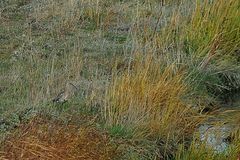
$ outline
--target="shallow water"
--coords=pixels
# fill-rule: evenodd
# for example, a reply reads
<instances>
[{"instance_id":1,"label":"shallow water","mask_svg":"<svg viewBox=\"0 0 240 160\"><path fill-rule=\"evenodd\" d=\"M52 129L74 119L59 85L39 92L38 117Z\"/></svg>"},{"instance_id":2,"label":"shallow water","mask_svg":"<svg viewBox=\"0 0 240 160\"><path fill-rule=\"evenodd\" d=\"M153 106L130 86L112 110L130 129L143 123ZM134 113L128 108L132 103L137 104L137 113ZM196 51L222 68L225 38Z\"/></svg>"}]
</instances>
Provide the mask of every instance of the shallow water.
<instances>
[{"instance_id":1,"label":"shallow water","mask_svg":"<svg viewBox=\"0 0 240 160\"><path fill-rule=\"evenodd\" d=\"M199 126L200 139L201 141L206 143L206 145L207 145L211 148L218 153L222 153L222 152L226 151L229 145L229 143L227 140L231 132L231 127L228 125L219 126L215 126L207 124L206 124Z\"/></svg>"},{"instance_id":2,"label":"shallow water","mask_svg":"<svg viewBox=\"0 0 240 160\"><path fill-rule=\"evenodd\" d=\"M200 137L199 137L201 141L206 143L207 147L208 146L218 153L222 153L227 150L230 144L229 137L231 140L231 134L236 127L239 127L239 124L235 124L236 122L234 121L237 116L240 115L240 106L239 101L235 101L237 102L231 107L224 107L220 109L218 115L213 118L206 123L201 125L198 130Z\"/></svg>"}]
</instances>

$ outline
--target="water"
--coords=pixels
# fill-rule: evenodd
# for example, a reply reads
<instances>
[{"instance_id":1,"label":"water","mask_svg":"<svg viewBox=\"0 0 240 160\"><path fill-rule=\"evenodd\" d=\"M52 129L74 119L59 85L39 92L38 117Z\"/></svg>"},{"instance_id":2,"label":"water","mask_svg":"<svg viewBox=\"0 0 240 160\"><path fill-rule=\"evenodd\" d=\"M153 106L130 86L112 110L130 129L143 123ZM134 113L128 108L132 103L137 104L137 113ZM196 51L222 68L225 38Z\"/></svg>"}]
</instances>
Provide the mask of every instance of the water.
<instances>
[{"instance_id":1,"label":"water","mask_svg":"<svg viewBox=\"0 0 240 160\"><path fill-rule=\"evenodd\" d=\"M211 148L218 153L222 153L222 152L226 151L229 145L230 144L228 140L231 132L231 127L228 125L217 126L213 126L208 124L204 124L199 127L200 139L201 141L206 143L207 146Z\"/></svg>"}]
</instances>

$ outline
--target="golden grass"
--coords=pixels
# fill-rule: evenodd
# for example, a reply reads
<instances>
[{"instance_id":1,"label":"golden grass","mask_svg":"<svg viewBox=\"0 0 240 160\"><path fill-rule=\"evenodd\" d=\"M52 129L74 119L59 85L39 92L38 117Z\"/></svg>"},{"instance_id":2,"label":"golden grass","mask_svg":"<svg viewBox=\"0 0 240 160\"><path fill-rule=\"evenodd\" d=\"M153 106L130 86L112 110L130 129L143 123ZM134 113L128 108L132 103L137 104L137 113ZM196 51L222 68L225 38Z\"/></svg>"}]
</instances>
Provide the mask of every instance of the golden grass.
<instances>
[{"instance_id":1,"label":"golden grass","mask_svg":"<svg viewBox=\"0 0 240 160\"><path fill-rule=\"evenodd\" d=\"M32 20L34 25L39 25L39 30L31 26L23 29L14 39L23 38L15 48L11 41L9 52L16 51L20 53L12 63L8 72L1 78L9 89L3 94L2 99L9 100L2 105L10 108L8 115L22 107L29 106L35 106L49 100L59 92L68 81L80 81L80 70L84 72L93 82L85 87L101 89L90 89L84 100L87 106L103 107L103 117L106 121L106 125L111 127L120 126L131 130L134 136L144 140L145 138L164 139L166 144L172 140L174 144L185 138L191 139L196 127L205 119L201 116L186 103L185 94L194 94L190 86L183 81L191 70L186 71L178 68L191 66L192 62L194 67L201 61L199 66L203 69L216 58L224 61L228 61L225 57L233 54L235 50L239 48L240 41L239 37L239 1L235 0L201 1L197 1L195 8L192 4L183 12L180 8L184 0L163 0L161 4L155 0L150 0L144 3L138 1L122 2L118 1L74 0L65 1L61 0L45 0L45 4L33 6L34 12L26 15L27 19L23 18L24 24ZM110 159L114 151L109 144L109 140L105 135L94 129L86 127L79 130L74 126L66 126L51 124L46 120L37 120L20 128L20 137L16 133L6 140L4 149L0 155L7 158L29 158L58 159ZM108 71L108 65L112 58L104 57L104 66L107 71L99 69L101 58L97 57L95 62L85 48L95 49L98 55L102 54L99 48L90 48L96 44L107 48L110 42L112 50L104 50L115 56L119 51L114 44L119 33L123 35L123 46L134 52L145 50L150 56L143 60L137 60L130 63L120 62L115 67L118 71L112 78L108 77L115 69ZM40 48L46 45L53 40L53 47L56 52L44 53L49 50L39 50L35 55L35 45ZM77 36L71 41L78 40L72 45L66 40L73 36ZM128 51L123 49L124 55L126 59L132 56ZM195 159L201 159L201 154L208 151L202 149ZM106 90L106 96L104 100L104 87L108 84L110 78L110 85ZM97 85L97 78L104 81ZM189 149L199 151L195 146ZM109 35L113 38L106 39L105 35ZM64 54L59 49L64 47ZM202 98L200 103L208 100ZM86 58L82 62L82 54ZM203 77L193 77L197 80ZM235 118L237 124L240 118ZM61 46L58 41L65 44ZM208 157L212 156L210 150ZM13 30L8 25L8 30ZM94 37L98 40L95 44ZM172 148L171 153L176 152ZM45 31L40 33L41 28ZM89 65L95 67L85 67ZM199 103L193 99L194 103ZM104 107L102 101L105 101ZM53 130L49 131L52 126Z\"/></svg>"},{"instance_id":2,"label":"golden grass","mask_svg":"<svg viewBox=\"0 0 240 160\"><path fill-rule=\"evenodd\" d=\"M137 130L136 135L146 137L155 135L165 137L163 136L169 137L182 138L190 133L191 134L202 119L194 110L183 102L184 95L189 91L188 86L184 83L183 78L185 74L183 71L178 71L173 69L174 64L166 67L163 66L160 61L153 60L151 56L135 65L134 70L124 72L122 75L114 77L106 95L106 104L104 112L107 123L108 126L121 125Z\"/></svg>"}]
</instances>

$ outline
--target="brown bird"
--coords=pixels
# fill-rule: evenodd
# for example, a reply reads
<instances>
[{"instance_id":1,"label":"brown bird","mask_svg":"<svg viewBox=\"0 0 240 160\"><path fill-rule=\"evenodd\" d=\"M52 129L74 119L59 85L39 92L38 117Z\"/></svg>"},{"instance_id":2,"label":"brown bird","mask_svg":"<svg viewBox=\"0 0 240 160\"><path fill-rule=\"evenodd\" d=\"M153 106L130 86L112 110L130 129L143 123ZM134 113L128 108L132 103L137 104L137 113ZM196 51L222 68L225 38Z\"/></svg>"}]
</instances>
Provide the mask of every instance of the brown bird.
<instances>
[{"instance_id":1,"label":"brown bird","mask_svg":"<svg viewBox=\"0 0 240 160\"><path fill-rule=\"evenodd\" d=\"M65 89L56 96L52 101L55 103L63 103L67 101L68 101L68 99L72 97L74 94L74 90L78 90L78 89L75 85L71 83L67 83Z\"/></svg>"}]
</instances>

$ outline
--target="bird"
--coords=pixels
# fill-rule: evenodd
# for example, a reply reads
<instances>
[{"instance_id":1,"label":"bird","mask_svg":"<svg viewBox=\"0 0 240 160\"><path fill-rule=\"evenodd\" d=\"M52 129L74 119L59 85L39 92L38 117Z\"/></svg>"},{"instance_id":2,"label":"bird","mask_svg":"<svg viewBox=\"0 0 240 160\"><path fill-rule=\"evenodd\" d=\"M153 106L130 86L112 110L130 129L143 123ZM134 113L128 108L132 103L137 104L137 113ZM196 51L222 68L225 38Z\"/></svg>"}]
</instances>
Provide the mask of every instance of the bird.
<instances>
[{"instance_id":1,"label":"bird","mask_svg":"<svg viewBox=\"0 0 240 160\"><path fill-rule=\"evenodd\" d=\"M63 103L67 101L68 97L68 95L65 91L65 90L61 92L52 100L54 103Z\"/></svg>"},{"instance_id":2,"label":"bird","mask_svg":"<svg viewBox=\"0 0 240 160\"><path fill-rule=\"evenodd\" d=\"M67 83L65 89L58 94L52 101L54 102L52 103L60 103L62 104L68 101L70 97L71 98L74 94L74 90L78 90L78 89L75 85L71 83Z\"/></svg>"}]
</instances>

